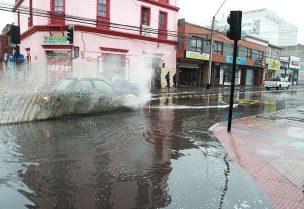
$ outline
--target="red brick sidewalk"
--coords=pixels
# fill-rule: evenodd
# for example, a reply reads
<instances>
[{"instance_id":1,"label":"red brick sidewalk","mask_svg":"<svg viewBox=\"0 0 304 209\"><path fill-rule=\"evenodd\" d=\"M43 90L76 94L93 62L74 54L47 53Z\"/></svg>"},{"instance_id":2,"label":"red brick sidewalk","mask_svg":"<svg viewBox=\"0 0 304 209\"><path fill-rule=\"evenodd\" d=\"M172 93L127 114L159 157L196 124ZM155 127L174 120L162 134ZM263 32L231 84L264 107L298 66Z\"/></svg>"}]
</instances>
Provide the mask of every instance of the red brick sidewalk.
<instances>
[{"instance_id":1,"label":"red brick sidewalk","mask_svg":"<svg viewBox=\"0 0 304 209\"><path fill-rule=\"evenodd\" d=\"M254 116L232 121L232 132L227 134L227 123L221 123L217 124L210 129L219 140L230 156L236 162L256 181L259 186L265 193L275 209L304 209L304 122L280 119L281 120L272 120L261 117Z\"/></svg>"}]
</instances>

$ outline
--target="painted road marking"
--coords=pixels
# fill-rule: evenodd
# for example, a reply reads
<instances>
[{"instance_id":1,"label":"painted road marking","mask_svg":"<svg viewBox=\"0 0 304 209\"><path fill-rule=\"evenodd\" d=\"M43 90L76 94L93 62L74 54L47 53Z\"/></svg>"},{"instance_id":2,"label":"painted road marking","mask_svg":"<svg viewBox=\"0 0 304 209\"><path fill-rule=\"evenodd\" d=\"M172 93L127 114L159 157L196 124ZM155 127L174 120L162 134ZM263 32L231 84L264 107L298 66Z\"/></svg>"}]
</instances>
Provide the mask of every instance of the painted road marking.
<instances>
[{"instance_id":1,"label":"painted road marking","mask_svg":"<svg viewBox=\"0 0 304 209\"><path fill-rule=\"evenodd\" d=\"M223 108L227 108L230 106L228 105L222 105L206 106L179 106L169 105L167 106L154 106L146 107L150 109L150 108L155 109L205 109L218 108L216 109ZM238 104L234 104L233 107L238 107Z\"/></svg>"}]
</instances>

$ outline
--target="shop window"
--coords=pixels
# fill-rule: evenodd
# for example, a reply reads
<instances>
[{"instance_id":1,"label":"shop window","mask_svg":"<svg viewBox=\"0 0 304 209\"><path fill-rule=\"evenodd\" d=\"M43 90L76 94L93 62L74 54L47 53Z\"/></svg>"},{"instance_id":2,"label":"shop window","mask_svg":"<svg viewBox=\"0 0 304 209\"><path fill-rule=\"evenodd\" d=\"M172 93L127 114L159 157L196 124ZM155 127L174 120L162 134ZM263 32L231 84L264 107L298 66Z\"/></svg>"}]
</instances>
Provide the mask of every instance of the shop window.
<instances>
[{"instance_id":1,"label":"shop window","mask_svg":"<svg viewBox=\"0 0 304 209\"><path fill-rule=\"evenodd\" d=\"M100 63L102 66L102 72L108 76L108 75L114 77L121 78L125 78L126 74L126 55L119 54L103 53L102 56L102 62Z\"/></svg>"}]
</instances>

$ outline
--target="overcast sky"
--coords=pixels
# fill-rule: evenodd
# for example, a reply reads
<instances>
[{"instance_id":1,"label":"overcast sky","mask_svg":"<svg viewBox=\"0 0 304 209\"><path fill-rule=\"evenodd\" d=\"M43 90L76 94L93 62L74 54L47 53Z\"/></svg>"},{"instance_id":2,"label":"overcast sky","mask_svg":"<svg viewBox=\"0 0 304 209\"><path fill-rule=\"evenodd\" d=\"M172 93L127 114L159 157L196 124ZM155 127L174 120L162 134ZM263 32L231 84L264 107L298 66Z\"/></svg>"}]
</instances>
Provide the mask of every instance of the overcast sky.
<instances>
[{"instance_id":1,"label":"overcast sky","mask_svg":"<svg viewBox=\"0 0 304 209\"><path fill-rule=\"evenodd\" d=\"M302 4L303 0L287 0L289 1L281 0L282 1L274 0L226 0L224 5L219 12L216 17L218 18L228 14L230 10L239 10L246 11L263 8L267 8L275 12L282 18L298 27L299 31L298 36L298 43L304 44L304 14ZM212 18L220 7L224 0L179 0L179 5L180 9L179 14L179 18L186 18L186 21L189 22L200 25L211 25ZM12 13L0 11L0 32L7 23L13 23L13 17ZM14 3L16 0L0 0L0 2Z\"/></svg>"},{"instance_id":2,"label":"overcast sky","mask_svg":"<svg viewBox=\"0 0 304 209\"><path fill-rule=\"evenodd\" d=\"M304 22L303 0L279 0L281 1L275 0L226 0L226 2L218 13L216 17L218 19L229 14L231 10L236 10L247 11L256 9L267 8L273 11L278 14L278 16L284 19L294 25L298 27L298 43L304 44ZM187 22L191 22L200 25L211 25L212 18L220 7L224 0L179 0L179 5L180 9L179 14L179 18L185 18Z\"/></svg>"}]
</instances>

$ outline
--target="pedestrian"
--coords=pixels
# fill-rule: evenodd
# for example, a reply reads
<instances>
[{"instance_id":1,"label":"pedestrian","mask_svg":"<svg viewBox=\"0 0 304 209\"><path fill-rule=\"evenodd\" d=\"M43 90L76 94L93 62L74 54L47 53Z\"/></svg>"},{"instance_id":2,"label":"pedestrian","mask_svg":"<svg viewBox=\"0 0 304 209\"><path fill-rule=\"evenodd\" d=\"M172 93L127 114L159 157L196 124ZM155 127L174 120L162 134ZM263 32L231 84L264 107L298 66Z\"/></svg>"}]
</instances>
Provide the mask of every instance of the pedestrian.
<instances>
[{"instance_id":1,"label":"pedestrian","mask_svg":"<svg viewBox=\"0 0 304 209\"><path fill-rule=\"evenodd\" d=\"M174 82L173 87L174 88L176 88L177 77L176 72L173 77L173 84Z\"/></svg>"},{"instance_id":2,"label":"pedestrian","mask_svg":"<svg viewBox=\"0 0 304 209\"><path fill-rule=\"evenodd\" d=\"M167 86L165 87L170 88L170 72L168 71L165 77L167 84Z\"/></svg>"}]
</instances>

